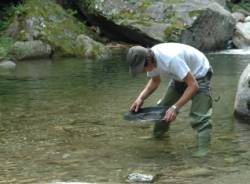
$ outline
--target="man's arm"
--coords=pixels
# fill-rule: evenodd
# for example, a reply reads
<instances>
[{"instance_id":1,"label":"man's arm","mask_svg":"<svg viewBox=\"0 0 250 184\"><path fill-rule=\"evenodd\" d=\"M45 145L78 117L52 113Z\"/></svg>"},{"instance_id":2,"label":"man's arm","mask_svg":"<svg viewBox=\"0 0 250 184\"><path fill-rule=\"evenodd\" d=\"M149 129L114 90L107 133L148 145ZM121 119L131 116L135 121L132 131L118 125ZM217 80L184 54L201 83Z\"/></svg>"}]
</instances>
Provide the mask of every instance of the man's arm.
<instances>
[{"instance_id":1,"label":"man's arm","mask_svg":"<svg viewBox=\"0 0 250 184\"><path fill-rule=\"evenodd\" d=\"M137 112L139 109L143 104L144 100L150 96L157 88L159 85L161 81L160 76L155 76L157 77L154 77L150 79L145 87L134 102L131 106L130 109L132 111Z\"/></svg>"},{"instance_id":2,"label":"man's arm","mask_svg":"<svg viewBox=\"0 0 250 184\"><path fill-rule=\"evenodd\" d=\"M187 85L187 87L183 94L178 101L174 104L178 109L185 105L195 94L198 91L199 87L197 80L194 77L189 71L188 73L184 79L184 81ZM165 120L168 122L174 121L175 119L177 114L175 109L171 108L170 107L166 113L165 118Z\"/></svg>"}]
</instances>

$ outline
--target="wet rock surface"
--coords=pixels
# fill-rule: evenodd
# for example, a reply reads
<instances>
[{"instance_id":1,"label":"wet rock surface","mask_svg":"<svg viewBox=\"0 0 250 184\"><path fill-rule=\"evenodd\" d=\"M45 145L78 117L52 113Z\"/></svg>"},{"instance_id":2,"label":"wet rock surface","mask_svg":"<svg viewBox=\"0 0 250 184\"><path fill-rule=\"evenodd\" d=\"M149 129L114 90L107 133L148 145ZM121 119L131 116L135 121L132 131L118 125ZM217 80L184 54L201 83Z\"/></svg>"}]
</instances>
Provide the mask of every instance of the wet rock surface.
<instances>
[{"instance_id":1,"label":"wet rock surface","mask_svg":"<svg viewBox=\"0 0 250 184\"><path fill-rule=\"evenodd\" d=\"M249 123L250 115L250 76L250 65L247 65L247 66L242 73L239 80L238 85L237 93L236 94L234 107L235 115L241 119L245 120L245 122Z\"/></svg>"}]
</instances>

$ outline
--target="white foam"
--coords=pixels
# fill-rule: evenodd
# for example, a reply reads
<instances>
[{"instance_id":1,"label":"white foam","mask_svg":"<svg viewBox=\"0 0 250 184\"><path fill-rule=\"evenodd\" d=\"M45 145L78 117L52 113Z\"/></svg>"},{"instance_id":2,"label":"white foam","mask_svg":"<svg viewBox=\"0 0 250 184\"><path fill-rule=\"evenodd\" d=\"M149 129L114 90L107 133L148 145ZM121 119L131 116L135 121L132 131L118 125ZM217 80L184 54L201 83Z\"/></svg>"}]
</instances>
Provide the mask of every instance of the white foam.
<instances>
[{"instance_id":1,"label":"white foam","mask_svg":"<svg viewBox=\"0 0 250 184\"><path fill-rule=\"evenodd\" d=\"M214 54L224 54L239 55L250 55L250 48L246 48L248 49L233 49L225 50L211 53Z\"/></svg>"}]
</instances>

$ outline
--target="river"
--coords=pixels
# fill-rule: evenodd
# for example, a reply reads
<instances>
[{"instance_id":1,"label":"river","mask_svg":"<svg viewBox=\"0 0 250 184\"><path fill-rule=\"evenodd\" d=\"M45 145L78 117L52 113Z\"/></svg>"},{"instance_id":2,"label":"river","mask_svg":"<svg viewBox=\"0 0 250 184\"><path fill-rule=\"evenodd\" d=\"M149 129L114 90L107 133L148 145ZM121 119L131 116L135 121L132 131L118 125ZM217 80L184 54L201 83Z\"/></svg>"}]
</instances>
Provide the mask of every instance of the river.
<instances>
[{"instance_id":1,"label":"river","mask_svg":"<svg viewBox=\"0 0 250 184\"><path fill-rule=\"evenodd\" d=\"M213 95L215 99L220 96L220 101L214 102L213 125L213 134L211 152L207 157L201 158L192 157L195 147L195 133L191 128L188 121L188 104L181 111L176 121L172 124L168 139L160 141L144 138L151 135L152 124L139 124L127 122L122 118L122 114L127 111L133 100L146 83L147 79L144 75L134 78L128 75L128 67L125 61L125 53L117 52L109 59L103 61L72 58L18 62L15 72L11 75L0 78L0 183L9 184L46 183L50 184L63 182L67 183L74 182L85 183L127 183L128 174L138 172L157 176L155 183L191 184L196 183L220 183L220 179L228 175L237 175L249 170L250 150L250 126L238 122L233 115L233 108L235 95L240 74L250 62L250 55L243 55L223 53L212 53L207 55L215 72L212 80L213 84ZM167 79L164 78L160 88L146 101L145 106L155 105L165 90Z\"/></svg>"}]
</instances>

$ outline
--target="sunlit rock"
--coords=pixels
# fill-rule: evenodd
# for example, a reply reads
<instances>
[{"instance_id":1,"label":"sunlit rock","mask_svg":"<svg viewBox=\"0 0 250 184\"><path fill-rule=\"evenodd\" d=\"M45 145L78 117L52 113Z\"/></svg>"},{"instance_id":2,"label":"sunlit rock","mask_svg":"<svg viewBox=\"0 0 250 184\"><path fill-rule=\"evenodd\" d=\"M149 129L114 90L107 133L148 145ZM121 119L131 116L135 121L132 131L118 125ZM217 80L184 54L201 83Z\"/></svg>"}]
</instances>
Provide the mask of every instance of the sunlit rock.
<instances>
[{"instance_id":1,"label":"sunlit rock","mask_svg":"<svg viewBox=\"0 0 250 184\"><path fill-rule=\"evenodd\" d=\"M106 36L113 40L117 40L144 45L145 46L150 46L160 42L183 42L194 46L202 50L216 50L225 47L227 41L232 37L235 24L235 22L230 13L222 6L213 0L201 1L194 0L186 1L179 0L173 1L164 0L160 1L147 0L137 1L113 0L96 0L89 3L79 0L75 0L75 4L81 12L93 25L97 25ZM224 1L217 0L223 3Z\"/></svg>"},{"instance_id":2,"label":"sunlit rock","mask_svg":"<svg viewBox=\"0 0 250 184\"><path fill-rule=\"evenodd\" d=\"M250 22L250 16L248 16L243 20L246 22Z\"/></svg>"},{"instance_id":3,"label":"sunlit rock","mask_svg":"<svg viewBox=\"0 0 250 184\"><path fill-rule=\"evenodd\" d=\"M235 115L241 119L246 120L247 123L250 123L250 84L250 63L245 69L241 75L239 80L238 87L235 100L234 109Z\"/></svg>"},{"instance_id":4,"label":"sunlit rock","mask_svg":"<svg viewBox=\"0 0 250 184\"><path fill-rule=\"evenodd\" d=\"M0 70L14 70L16 66L15 62L7 60L3 61L1 61L0 64Z\"/></svg>"},{"instance_id":5,"label":"sunlit rock","mask_svg":"<svg viewBox=\"0 0 250 184\"><path fill-rule=\"evenodd\" d=\"M156 176L146 174L138 173L130 173L128 176L128 181L131 182L141 182L152 183L154 181L155 177Z\"/></svg>"},{"instance_id":6,"label":"sunlit rock","mask_svg":"<svg viewBox=\"0 0 250 184\"><path fill-rule=\"evenodd\" d=\"M236 25L236 29L235 33L233 37L233 42L236 47L239 48L243 49L244 48L250 47L250 22L238 22Z\"/></svg>"},{"instance_id":7,"label":"sunlit rock","mask_svg":"<svg viewBox=\"0 0 250 184\"><path fill-rule=\"evenodd\" d=\"M7 77L12 75L16 68L16 64L12 61L6 60L2 61L0 63L0 77Z\"/></svg>"},{"instance_id":8,"label":"sunlit rock","mask_svg":"<svg viewBox=\"0 0 250 184\"><path fill-rule=\"evenodd\" d=\"M235 21L239 22L239 21L243 22L245 19L245 15L243 13L239 12L236 12L232 13L232 17L236 20Z\"/></svg>"}]
</instances>

